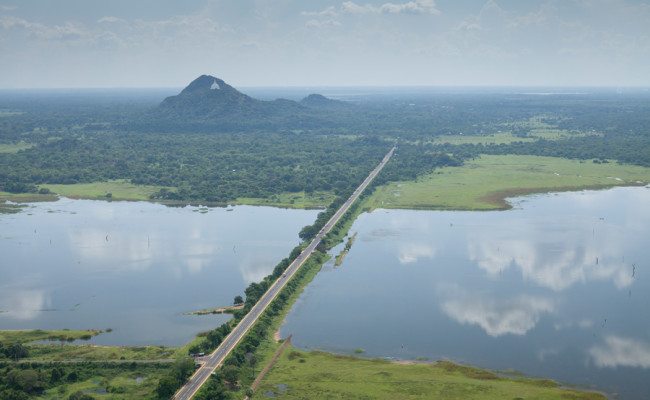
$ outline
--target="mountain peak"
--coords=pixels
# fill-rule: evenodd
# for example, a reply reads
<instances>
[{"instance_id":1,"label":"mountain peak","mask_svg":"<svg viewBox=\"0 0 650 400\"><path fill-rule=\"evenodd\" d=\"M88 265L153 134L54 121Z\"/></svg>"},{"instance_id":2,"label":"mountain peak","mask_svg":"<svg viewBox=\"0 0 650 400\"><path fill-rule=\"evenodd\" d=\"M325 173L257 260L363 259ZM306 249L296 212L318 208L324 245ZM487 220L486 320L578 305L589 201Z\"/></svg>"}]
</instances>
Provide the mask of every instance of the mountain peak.
<instances>
[{"instance_id":1,"label":"mountain peak","mask_svg":"<svg viewBox=\"0 0 650 400\"><path fill-rule=\"evenodd\" d=\"M216 90L237 91L233 87L229 85L222 80L213 76L209 75L202 75L196 79L189 84L180 94L212 90Z\"/></svg>"},{"instance_id":2,"label":"mountain peak","mask_svg":"<svg viewBox=\"0 0 650 400\"><path fill-rule=\"evenodd\" d=\"M167 119L189 122L216 121L232 123L250 123L251 119L259 121L280 120L292 118L304 112L305 108L295 101L287 100L263 101L252 98L229 85L219 78L209 75L202 75L194 80L177 95L168 97L159 105L157 112Z\"/></svg>"}]
</instances>

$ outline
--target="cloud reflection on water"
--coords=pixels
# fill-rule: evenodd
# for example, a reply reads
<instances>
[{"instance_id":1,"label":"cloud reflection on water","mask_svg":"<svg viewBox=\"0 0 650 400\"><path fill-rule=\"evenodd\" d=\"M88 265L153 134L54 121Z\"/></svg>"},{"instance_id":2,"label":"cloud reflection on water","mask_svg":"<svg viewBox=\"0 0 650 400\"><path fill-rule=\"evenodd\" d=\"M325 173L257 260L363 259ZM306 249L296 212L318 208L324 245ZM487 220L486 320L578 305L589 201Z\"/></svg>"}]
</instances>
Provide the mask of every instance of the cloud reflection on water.
<instances>
[{"instance_id":1,"label":"cloud reflection on water","mask_svg":"<svg viewBox=\"0 0 650 400\"><path fill-rule=\"evenodd\" d=\"M83 268L91 268L99 270L146 270L152 265L152 250L147 236L140 233L123 230L116 234L112 234L105 231L92 228L84 228L82 229L71 229L66 232L69 236L70 250L79 261L83 260Z\"/></svg>"},{"instance_id":2,"label":"cloud reflection on water","mask_svg":"<svg viewBox=\"0 0 650 400\"><path fill-rule=\"evenodd\" d=\"M528 230L535 231L519 236L537 238L537 241L514 238L511 231L477 232L468 243L468 256L471 261L475 261L480 269L495 277L512 266L520 269L524 279L555 291L565 290L578 283L584 283L589 280L611 280L617 289L626 289L634 283L630 271L630 266L623 263L622 246L615 240L588 241L569 232L543 231L543 225L531 224ZM576 245L567 246L568 242ZM520 231L514 230L515 234Z\"/></svg>"},{"instance_id":3,"label":"cloud reflection on water","mask_svg":"<svg viewBox=\"0 0 650 400\"><path fill-rule=\"evenodd\" d=\"M20 320L26 320L36 318L43 310L51 308L51 300L46 294L44 290L23 289L19 289L12 287L5 286L1 288L0 302L4 304L11 317Z\"/></svg>"},{"instance_id":4,"label":"cloud reflection on water","mask_svg":"<svg viewBox=\"0 0 650 400\"><path fill-rule=\"evenodd\" d=\"M553 313L555 309L555 303L549 299L527 295L520 295L512 298L498 299L476 293L470 293L453 285L441 290L448 298L442 301L441 308L448 316L461 324L478 325L490 336L497 337L508 334L519 335L524 335L536 326L542 314L547 313Z\"/></svg>"},{"instance_id":5,"label":"cloud reflection on water","mask_svg":"<svg viewBox=\"0 0 650 400\"><path fill-rule=\"evenodd\" d=\"M610 368L623 367L640 367L646 369L650 368L650 344L646 342L630 338L627 338L614 335L610 335L605 337L604 343L592 347L587 351L596 366L601 368L606 367Z\"/></svg>"},{"instance_id":6,"label":"cloud reflection on water","mask_svg":"<svg viewBox=\"0 0 650 400\"><path fill-rule=\"evenodd\" d=\"M406 264L413 263L425 258L433 260L436 254L436 248L432 245L424 243L401 243L398 247L398 257L399 263L403 265Z\"/></svg>"}]
</instances>

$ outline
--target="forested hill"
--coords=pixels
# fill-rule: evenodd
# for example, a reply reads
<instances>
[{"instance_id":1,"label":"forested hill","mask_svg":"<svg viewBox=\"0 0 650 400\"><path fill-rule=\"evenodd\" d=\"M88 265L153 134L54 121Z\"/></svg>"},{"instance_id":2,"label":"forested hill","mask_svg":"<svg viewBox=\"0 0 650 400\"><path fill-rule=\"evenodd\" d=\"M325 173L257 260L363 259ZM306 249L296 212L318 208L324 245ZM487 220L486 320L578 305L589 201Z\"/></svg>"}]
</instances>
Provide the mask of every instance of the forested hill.
<instances>
[{"instance_id":1,"label":"forested hill","mask_svg":"<svg viewBox=\"0 0 650 400\"><path fill-rule=\"evenodd\" d=\"M239 91L220 79L209 75L202 75L193 81L177 95L168 97L150 114L154 119L180 125L190 125L191 130L200 130L201 126L221 130L262 127L268 128L269 124L291 129L298 129L321 124L324 119L322 113L335 108L347 107L345 102L328 99L321 95L313 94L299 102L283 99L268 101L255 99Z\"/></svg>"}]
</instances>

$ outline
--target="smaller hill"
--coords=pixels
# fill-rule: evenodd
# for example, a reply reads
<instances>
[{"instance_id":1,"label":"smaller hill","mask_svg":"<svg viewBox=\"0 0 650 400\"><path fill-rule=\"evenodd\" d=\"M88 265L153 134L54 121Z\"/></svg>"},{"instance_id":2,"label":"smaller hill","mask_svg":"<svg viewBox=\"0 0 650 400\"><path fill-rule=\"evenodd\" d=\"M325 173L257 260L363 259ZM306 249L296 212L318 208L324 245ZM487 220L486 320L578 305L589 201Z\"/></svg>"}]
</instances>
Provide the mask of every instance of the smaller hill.
<instances>
[{"instance_id":1,"label":"smaller hill","mask_svg":"<svg viewBox=\"0 0 650 400\"><path fill-rule=\"evenodd\" d=\"M319 94L311 94L306 97L300 101L300 104L313 108L327 108L332 109L347 108L350 104L346 102L338 100L331 99Z\"/></svg>"}]
</instances>

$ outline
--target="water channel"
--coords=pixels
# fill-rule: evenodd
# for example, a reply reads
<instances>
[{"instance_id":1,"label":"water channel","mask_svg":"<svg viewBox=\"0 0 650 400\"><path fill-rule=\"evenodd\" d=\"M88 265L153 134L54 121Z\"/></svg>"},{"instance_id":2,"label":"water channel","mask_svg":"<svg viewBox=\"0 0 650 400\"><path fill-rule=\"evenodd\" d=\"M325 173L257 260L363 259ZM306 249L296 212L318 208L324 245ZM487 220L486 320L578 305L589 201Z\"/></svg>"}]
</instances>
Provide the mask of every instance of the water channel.
<instances>
[{"instance_id":1,"label":"water channel","mask_svg":"<svg viewBox=\"0 0 650 400\"><path fill-rule=\"evenodd\" d=\"M621 399L643 399L650 393L650 311L650 188L616 188L608 190L530 196L513 200L514 208L508 211L473 212L379 210L359 216L349 233L357 232L356 241L340 266L329 263L308 286L291 311L281 329L282 338L293 333L292 344L307 350L318 349L346 354L362 348L363 356L423 361L448 360L498 370L511 370L619 394ZM331 252L337 255L342 248L342 244Z\"/></svg>"},{"instance_id":2,"label":"water channel","mask_svg":"<svg viewBox=\"0 0 650 400\"><path fill-rule=\"evenodd\" d=\"M305 225L312 224L318 211L241 206L226 208L185 207L174 208L148 202L114 202L63 199L50 203L32 203L19 214L0 214L0 329L113 329L93 338L89 343L107 345L184 345L199 332L213 329L229 319L230 315L187 316L185 312L230 305L236 295L244 296L244 290L251 282L260 280L299 243L298 232Z\"/></svg>"}]
</instances>

